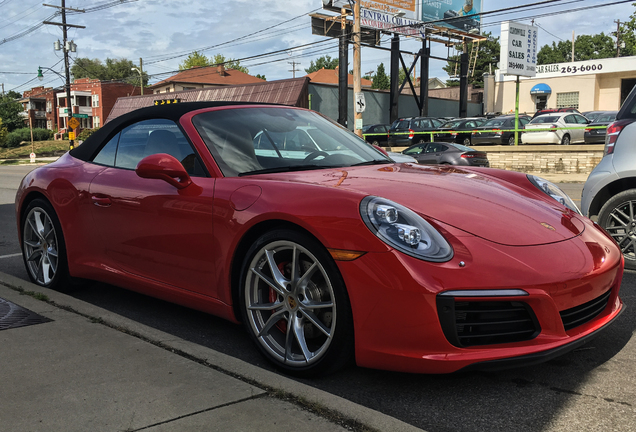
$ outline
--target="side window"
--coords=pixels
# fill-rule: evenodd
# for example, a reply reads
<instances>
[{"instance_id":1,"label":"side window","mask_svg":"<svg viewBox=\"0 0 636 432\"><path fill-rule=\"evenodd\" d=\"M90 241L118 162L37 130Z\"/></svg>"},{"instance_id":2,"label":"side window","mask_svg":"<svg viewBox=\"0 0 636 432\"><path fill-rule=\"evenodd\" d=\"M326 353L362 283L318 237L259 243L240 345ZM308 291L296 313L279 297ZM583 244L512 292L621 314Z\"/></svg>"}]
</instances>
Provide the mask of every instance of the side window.
<instances>
[{"instance_id":1,"label":"side window","mask_svg":"<svg viewBox=\"0 0 636 432\"><path fill-rule=\"evenodd\" d=\"M576 123L576 122L573 115L569 115L564 118L565 123L570 124Z\"/></svg>"},{"instance_id":2,"label":"side window","mask_svg":"<svg viewBox=\"0 0 636 432\"><path fill-rule=\"evenodd\" d=\"M412 155L416 155L421 154L423 150L423 146L419 145L417 145L403 151L403 154Z\"/></svg>"},{"instance_id":3,"label":"side window","mask_svg":"<svg viewBox=\"0 0 636 432\"><path fill-rule=\"evenodd\" d=\"M192 147L178 127L172 120L154 119L139 122L127 127L108 143L93 160L93 162L125 169L135 169L141 159L152 154L167 153L179 160L189 174L193 176L205 176L206 172L201 162ZM113 156L113 148L117 149Z\"/></svg>"},{"instance_id":4,"label":"side window","mask_svg":"<svg viewBox=\"0 0 636 432\"><path fill-rule=\"evenodd\" d=\"M576 118L577 122L577 123L582 124L586 124L588 123L587 119L582 116L578 115L573 116Z\"/></svg>"},{"instance_id":5,"label":"side window","mask_svg":"<svg viewBox=\"0 0 636 432\"><path fill-rule=\"evenodd\" d=\"M94 163L102 165L111 166L115 166L115 161L117 146L119 140L120 134L117 134L101 149L97 155L93 160Z\"/></svg>"},{"instance_id":6,"label":"side window","mask_svg":"<svg viewBox=\"0 0 636 432\"><path fill-rule=\"evenodd\" d=\"M518 120L520 121L518 122L520 122L522 126L524 126L529 123L529 120L526 118L522 118Z\"/></svg>"}]
</instances>

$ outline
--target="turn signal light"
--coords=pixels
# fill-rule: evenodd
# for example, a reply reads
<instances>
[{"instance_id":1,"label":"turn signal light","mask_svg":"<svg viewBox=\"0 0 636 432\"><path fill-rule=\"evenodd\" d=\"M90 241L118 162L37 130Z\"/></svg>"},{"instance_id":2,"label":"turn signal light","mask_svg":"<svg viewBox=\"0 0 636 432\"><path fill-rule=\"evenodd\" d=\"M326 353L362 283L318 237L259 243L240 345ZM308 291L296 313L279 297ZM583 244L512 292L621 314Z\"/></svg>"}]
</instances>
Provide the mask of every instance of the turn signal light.
<instances>
[{"instance_id":1,"label":"turn signal light","mask_svg":"<svg viewBox=\"0 0 636 432\"><path fill-rule=\"evenodd\" d=\"M409 129L409 139L412 139L414 137L414 133L415 131L411 129Z\"/></svg>"}]
</instances>

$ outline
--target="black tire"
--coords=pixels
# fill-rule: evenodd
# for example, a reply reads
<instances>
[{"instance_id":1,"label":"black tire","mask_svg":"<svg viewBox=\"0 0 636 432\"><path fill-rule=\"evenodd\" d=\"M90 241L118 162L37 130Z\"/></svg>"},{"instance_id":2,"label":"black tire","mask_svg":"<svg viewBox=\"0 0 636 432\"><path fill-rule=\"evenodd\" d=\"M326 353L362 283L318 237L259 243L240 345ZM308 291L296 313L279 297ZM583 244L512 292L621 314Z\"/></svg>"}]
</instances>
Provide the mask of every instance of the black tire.
<instances>
[{"instance_id":1,"label":"black tire","mask_svg":"<svg viewBox=\"0 0 636 432\"><path fill-rule=\"evenodd\" d=\"M469 138L464 138L463 143L463 145L467 146L471 146L471 138L467 137Z\"/></svg>"},{"instance_id":2,"label":"black tire","mask_svg":"<svg viewBox=\"0 0 636 432\"><path fill-rule=\"evenodd\" d=\"M569 134L565 134L562 138L561 143L561 145L570 145L570 138Z\"/></svg>"},{"instance_id":3,"label":"black tire","mask_svg":"<svg viewBox=\"0 0 636 432\"><path fill-rule=\"evenodd\" d=\"M377 141L373 141L372 144L372 145L377 146L379 146L379 142L376 140Z\"/></svg>"},{"instance_id":4,"label":"black tire","mask_svg":"<svg viewBox=\"0 0 636 432\"><path fill-rule=\"evenodd\" d=\"M629 189L614 196L603 205L598 216L598 224L604 229L617 241L625 259L625 268L633 270L636 270L636 189Z\"/></svg>"},{"instance_id":5,"label":"black tire","mask_svg":"<svg viewBox=\"0 0 636 432\"><path fill-rule=\"evenodd\" d=\"M60 291L68 291L71 287L71 280L69 276L65 242L60 222L52 206L48 201L41 199L34 199L26 207L22 215L21 225L22 245L21 245L24 263L29 277L32 282L38 285Z\"/></svg>"},{"instance_id":6,"label":"black tire","mask_svg":"<svg viewBox=\"0 0 636 432\"><path fill-rule=\"evenodd\" d=\"M251 338L263 355L279 369L291 375L307 377L336 371L351 363L354 357L354 337L351 307L344 283L336 264L328 252L319 242L305 234L290 229L277 229L264 234L251 246L243 262L239 289L240 307L242 320ZM320 308L309 306L320 302ZM304 281L295 285L291 280ZM301 276L294 276L292 268Z\"/></svg>"},{"instance_id":7,"label":"black tire","mask_svg":"<svg viewBox=\"0 0 636 432\"><path fill-rule=\"evenodd\" d=\"M513 146L515 145L515 138L513 134L510 138L509 136L508 143L508 145Z\"/></svg>"}]
</instances>

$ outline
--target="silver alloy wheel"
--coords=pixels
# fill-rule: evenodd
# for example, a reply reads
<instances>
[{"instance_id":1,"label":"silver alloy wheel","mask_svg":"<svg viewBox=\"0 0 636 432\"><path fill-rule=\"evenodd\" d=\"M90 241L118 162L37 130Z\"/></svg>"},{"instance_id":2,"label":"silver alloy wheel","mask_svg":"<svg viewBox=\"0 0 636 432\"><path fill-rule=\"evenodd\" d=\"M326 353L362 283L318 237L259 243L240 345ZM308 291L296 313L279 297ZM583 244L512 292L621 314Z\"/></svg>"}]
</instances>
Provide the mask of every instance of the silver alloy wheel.
<instances>
[{"instance_id":1,"label":"silver alloy wheel","mask_svg":"<svg viewBox=\"0 0 636 432\"><path fill-rule=\"evenodd\" d=\"M336 325L336 305L332 283L324 267L310 251L297 243L287 240L279 240L267 244L256 253L248 268L245 283L245 302L249 324L257 339L267 352L278 361L288 366L303 367L317 362L327 351L334 337Z\"/></svg>"},{"instance_id":2,"label":"silver alloy wheel","mask_svg":"<svg viewBox=\"0 0 636 432\"><path fill-rule=\"evenodd\" d=\"M39 207L34 207L30 211L25 219L23 234L23 251L29 272L35 281L42 285L49 285L53 280L58 270L58 242L55 228L50 217L45 210Z\"/></svg>"},{"instance_id":3,"label":"silver alloy wheel","mask_svg":"<svg viewBox=\"0 0 636 432\"><path fill-rule=\"evenodd\" d=\"M616 240L626 260L636 261L636 201L628 201L621 203L610 212L608 220L606 224L603 228Z\"/></svg>"}]
</instances>

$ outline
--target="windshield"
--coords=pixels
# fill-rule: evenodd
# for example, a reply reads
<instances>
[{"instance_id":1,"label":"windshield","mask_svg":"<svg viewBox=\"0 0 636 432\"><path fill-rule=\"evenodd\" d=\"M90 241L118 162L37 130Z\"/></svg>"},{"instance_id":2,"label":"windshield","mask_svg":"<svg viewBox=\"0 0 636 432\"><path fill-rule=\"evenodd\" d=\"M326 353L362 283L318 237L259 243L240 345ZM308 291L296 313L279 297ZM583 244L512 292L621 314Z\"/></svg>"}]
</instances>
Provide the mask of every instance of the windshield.
<instances>
[{"instance_id":1,"label":"windshield","mask_svg":"<svg viewBox=\"0 0 636 432\"><path fill-rule=\"evenodd\" d=\"M553 123L558 121L560 117L556 116L540 116L533 119L530 123L532 124L536 124Z\"/></svg>"},{"instance_id":2,"label":"windshield","mask_svg":"<svg viewBox=\"0 0 636 432\"><path fill-rule=\"evenodd\" d=\"M493 119L488 121L484 124L484 126L491 127L503 126L506 121L506 119Z\"/></svg>"},{"instance_id":3,"label":"windshield","mask_svg":"<svg viewBox=\"0 0 636 432\"><path fill-rule=\"evenodd\" d=\"M338 167L391 162L387 157L350 131L311 111L281 107L251 107L247 108L231 108L201 113L193 118L193 123L225 177L252 174Z\"/></svg>"},{"instance_id":4,"label":"windshield","mask_svg":"<svg viewBox=\"0 0 636 432\"><path fill-rule=\"evenodd\" d=\"M612 122L615 120L616 116L615 112L614 114L603 114L596 117L594 121L597 122Z\"/></svg>"},{"instance_id":5,"label":"windshield","mask_svg":"<svg viewBox=\"0 0 636 432\"><path fill-rule=\"evenodd\" d=\"M461 120L459 121L451 121L447 122L440 127L442 128L448 128L452 129L457 127L461 122Z\"/></svg>"}]
</instances>

